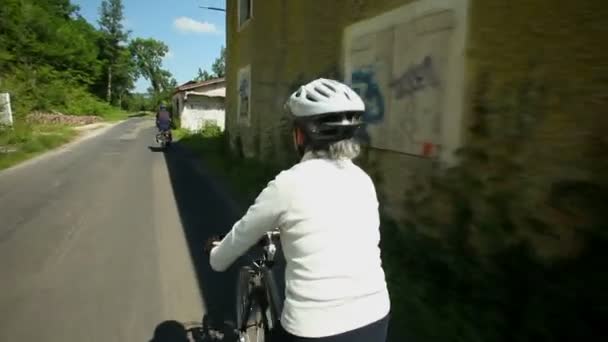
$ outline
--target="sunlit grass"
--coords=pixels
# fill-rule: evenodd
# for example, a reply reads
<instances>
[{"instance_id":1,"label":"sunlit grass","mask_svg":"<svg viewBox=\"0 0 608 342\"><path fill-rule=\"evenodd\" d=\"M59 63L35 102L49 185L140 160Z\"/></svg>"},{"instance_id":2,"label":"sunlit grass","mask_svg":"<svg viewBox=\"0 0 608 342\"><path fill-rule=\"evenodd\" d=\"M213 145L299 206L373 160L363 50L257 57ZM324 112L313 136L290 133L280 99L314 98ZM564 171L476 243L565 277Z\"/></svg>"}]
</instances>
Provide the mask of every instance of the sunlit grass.
<instances>
[{"instance_id":1,"label":"sunlit grass","mask_svg":"<svg viewBox=\"0 0 608 342\"><path fill-rule=\"evenodd\" d=\"M60 146L68 142L76 136L77 132L71 127L64 125L40 125L34 124L16 123L13 128L0 128L0 169L5 169L38 155L44 152Z\"/></svg>"}]
</instances>

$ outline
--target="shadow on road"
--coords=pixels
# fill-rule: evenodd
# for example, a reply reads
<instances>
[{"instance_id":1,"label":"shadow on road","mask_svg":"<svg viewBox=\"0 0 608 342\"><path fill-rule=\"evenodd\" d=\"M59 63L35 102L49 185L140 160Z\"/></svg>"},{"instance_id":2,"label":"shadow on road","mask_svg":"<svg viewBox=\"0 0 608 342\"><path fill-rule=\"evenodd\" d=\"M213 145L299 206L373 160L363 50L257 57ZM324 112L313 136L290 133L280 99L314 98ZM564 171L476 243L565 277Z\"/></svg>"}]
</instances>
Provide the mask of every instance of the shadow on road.
<instances>
[{"instance_id":1,"label":"shadow on road","mask_svg":"<svg viewBox=\"0 0 608 342\"><path fill-rule=\"evenodd\" d=\"M182 323L175 321L165 321L160 324L155 328L153 338L148 342L189 342L186 327Z\"/></svg>"},{"instance_id":2,"label":"shadow on road","mask_svg":"<svg viewBox=\"0 0 608 342\"><path fill-rule=\"evenodd\" d=\"M174 141L170 148L159 151L155 148L149 147L152 152L164 152L167 167L182 226L196 273L198 283L203 299L203 304L211 327L218 329L227 321L235 321L236 304L235 300L236 282L239 268L244 265L250 263L252 254L260 252L254 248L247 255L240 258L225 272L217 273L210 268L208 258L203 251L204 243L209 237L227 233L235 222L244 214L244 208L235 208L234 204L227 203L227 196L218 194L222 188L204 167L199 159L178 141ZM274 268L275 278L278 282L279 295L284 299L284 260L279 247L278 259ZM179 333L178 325L171 321L167 321L160 324L157 328L161 332L171 328ZM166 340L157 338L154 342Z\"/></svg>"},{"instance_id":3,"label":"shadow on road","mask_svg":"<svg viewBox=\"0 0 608 342\"><path fill-rule=\"evenodd\" d=\"M207 257L203 251L204 242L211 236L226 233L230 229L241 213L234 212L228 204L223 202L212 184L214 180L198 172L193 166L194 159L178 142L174 142L170 149L163 150L175 199L191 256L204 302L205 310L211 321L220 324L227 320L234 321L236 279L238 267L242 265L242 260L237 261L227 272L217 273L210 268Z\"/></svg>"},{"instance_id":4,"label":"shadow on road","mask_svg":"<svg viewBox=\"0 0 608 342\"><path fill-rule=\"evenodd\" d=\"M164 148L157 146L148 146L148 149L152 152L164 152L165 150Z\"/></svg>"}]
</instances>

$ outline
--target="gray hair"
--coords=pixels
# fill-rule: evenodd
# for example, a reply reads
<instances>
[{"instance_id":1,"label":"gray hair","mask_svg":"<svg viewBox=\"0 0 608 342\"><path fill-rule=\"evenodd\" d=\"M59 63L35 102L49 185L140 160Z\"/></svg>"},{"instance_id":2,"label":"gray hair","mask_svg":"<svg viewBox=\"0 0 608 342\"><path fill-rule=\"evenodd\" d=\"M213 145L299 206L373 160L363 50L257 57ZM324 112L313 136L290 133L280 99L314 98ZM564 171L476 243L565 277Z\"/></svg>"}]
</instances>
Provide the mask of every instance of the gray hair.
<instances>
[{"instance_id":1,"label":"gray hair","mask_svg":"<svg viewBox=\"0 0 608 342\"><path fill-rule=\"evenodd\" d=\"M319 158L327 158L333 160L350 160L354 159L359 156L361 149L360 144L354 139L346 139L331 143L330 143L328 147L322 150L314 151L314 155Z\"/></svg>"}]
</instances>

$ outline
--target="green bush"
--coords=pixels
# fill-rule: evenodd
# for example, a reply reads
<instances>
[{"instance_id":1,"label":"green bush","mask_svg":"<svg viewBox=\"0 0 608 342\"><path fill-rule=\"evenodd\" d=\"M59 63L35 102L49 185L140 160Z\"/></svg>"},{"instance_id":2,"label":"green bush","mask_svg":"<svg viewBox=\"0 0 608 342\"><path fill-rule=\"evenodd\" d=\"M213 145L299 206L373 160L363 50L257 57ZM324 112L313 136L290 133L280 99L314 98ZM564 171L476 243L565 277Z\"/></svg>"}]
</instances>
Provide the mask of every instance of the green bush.
<instances>
[{"instance_id":1,"label":"green bush","mask_svg":"<svg viewBox=\"0 0 608 342\"><path fill-rule=\"evenodd\" d=\"M217 125L212 123L206 122L205 123L201 131L201 135L205 138L214 138L221 137L223 134L221 128Z\"/></svg>"},{"instance_id":2,"label":"green bush","mask_svg":"<svg viewBox=\"0 0 608 342\"><path fill-rule=\"evenodd\" d=\"M91 94L83 88L74 87L65 91L67 99L65 100L60 108L65 114L78 115L89 115L104 116L120 110L112 106Z\"/></svg>"}]
</instances>

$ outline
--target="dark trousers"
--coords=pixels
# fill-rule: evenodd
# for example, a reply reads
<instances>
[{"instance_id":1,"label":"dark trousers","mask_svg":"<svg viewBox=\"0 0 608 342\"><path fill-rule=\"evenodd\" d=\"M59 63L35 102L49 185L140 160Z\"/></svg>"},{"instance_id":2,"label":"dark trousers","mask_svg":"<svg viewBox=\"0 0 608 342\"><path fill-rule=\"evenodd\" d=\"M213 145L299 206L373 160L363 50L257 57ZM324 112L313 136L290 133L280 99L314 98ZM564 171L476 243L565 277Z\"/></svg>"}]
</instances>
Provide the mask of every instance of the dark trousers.
<instances>
[{"instance_id":1,"label":"dark trousers","mask_svg":"<svg viewBox=\"0 0 608 342\"><path fill-rule=\"evenodd\" d=\"M271 341L274 342L386 342L389 316L386 317L378 321L363 327L350 331L341 334L317 338L308 338L295 336L285 331L282 326L279 325L277 333L273 335Z\"/></svg>"}]
</instances>

